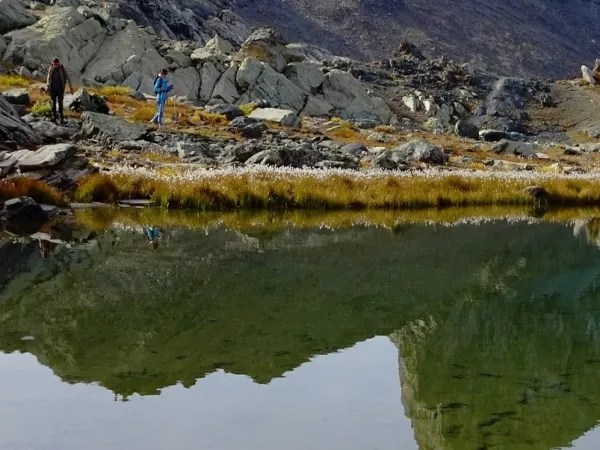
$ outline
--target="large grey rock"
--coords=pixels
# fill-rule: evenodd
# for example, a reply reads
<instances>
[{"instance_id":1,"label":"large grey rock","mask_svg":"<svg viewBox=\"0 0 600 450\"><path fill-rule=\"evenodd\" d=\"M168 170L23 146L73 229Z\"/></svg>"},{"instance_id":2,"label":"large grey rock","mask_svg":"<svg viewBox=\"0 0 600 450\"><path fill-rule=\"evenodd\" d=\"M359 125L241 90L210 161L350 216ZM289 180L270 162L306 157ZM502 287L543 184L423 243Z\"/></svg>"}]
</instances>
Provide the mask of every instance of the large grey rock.
<instances>
[{"instance_id":1,"label":"large grey rock","mask_svg":"<svg viewBox=\"0 0 600 450\"><path fill-rule=\"evenodd\" d=\"M325 78L324 74L317 64L308 62L303 62L299 63L292 63L287 66L283 74L291 81L297 85L300 89L306 93L311 93L321 86Z\"/></svg>"},{"instance_id":2,"label":"large grey rock","mask_svg":"<svg viewBox=\"0 0 600 450\"><path fill-rule=\"evenodd\" d=\"M14 105L30 105L30 97L28 91L25 89L17 88L19 89L11 89L2 93L2 96L10 103Z\"/></svg>"},{"instance_id":3,"label":"large grey rock","mask_svg":"<svg viewBox=\"0 0 600 450\"><path fill-rule=\"evenodd\" d=\"M324 100L331 104L335 110L334 114L338 115L343 119L356 121L365 120L373 120L382 123L388 123L392 115L391 111L385 102L378 98L371 98L358 80L357 80L349 73L335 69L326 74L322 87Z\"/></svg>"},{"instance_id":4,"label":"large grey rock","mask_svg":"<svg viewBox=\"0 0 600 450\"><path fill-rule=\"evenodd\" d=\"M458 136L478 140L479 138L479 128L475 125L469 122L460 120L455 124L454 132Z\"/></svg>"},{"instance_id":5,"label":"large grey rock","mask_svg":"<svg viewBox=\"0 0 600 450\"><path fill-rule=\"evenodd\" d=\"M117 2L112 2L114 14L130 19L141 25L152 27L159 37L171 39L186 39L198 42L206 42L217 34L235 45L240 45L250 33L248 27L237 15L227 8L228 2L209 0L178 1L166 0L121 0Z\"/></svg>"},{"instance_id":6,"label":"large grey rock","mask_svg":"<svg viewBox=\"0 0 600 450\"><path fill-rule=\"evenodd\" d=\"M249 118L268 122L274 122L284 126L294 127L299 125L299 119L294 111L274 108L256 108L249 116Z\"/></svg>"},{"instance_id":7,"label":"large grey rock","mask_svg":"<svg viewBox=\"0 0 600 450\"><path fill-rule=\"evenodd\" d=\"M170 75L170 79L174 87L173 94L178 95L185 96L191 99L197 98L199 94L200 84L201 82L199 73L195 68L191 67L176 69L172 75Z\"/></svg>"},{"instance_id":8,"label":"large grey rock","mask_svg":"<svg viewBox=\"0 0 600 450\"><path fill-rule=\"evenodd\" d=\"M205 46L197 49L191 54L191 62L203 64L210 61L216 61L225 60L224 56L229 55L233 52L233 44L217 35L208 41Z\"/></svg>"},{"instance_id":9,"label":"large grey rock","mask_svg":"<svg viewBox=\"0 0 600 450\"><path fill-rule=\"evenodd\" d=\"M96 94L90 93L84 87L73 94L64 95L64 109L80 112L88 111L109 114L110 109L104 99Z\"/></svg>"},{"instance_id":10,"label":"large grey rock","mask_svg":"<svg viewBox=\"0 0 600 450\"><path fill-rule=\"evenodd\" d=\"M181 159L185 159L193 157L198 156L208 157L208 151L205 145L200 143L190 142L177 142L175 147L177 151L178 155Z\"/></svg>"},{"instance_id":11,"label":"large grey rock","mask_svg":"<svg viewBox=\"0 0 600 450\"><path fill-rule=\"evenodd\" d=\"M106 36L106 31L96 19L87 19L73 8L64 8L56 7L51 10L36 23L26 28L8 33L10 43L3 57L4 61L21 61L28 69L45 71L51 59L58 56L66 66L75 83L78 79L78 75L97 53Z\"/></svg>"},{"instance_id":12,"label":"large grey rock","mask_svg":"<svg viewBox=\"0 0 600 450\"><path fill-rule=\"evenodd\" d=\"M238 107L234 105L226 104L220 104L214 105L206 108L207 112L223 115L227 118L228 121L232 121L238 117L244 116L244 112Z\"/></svg>"},{"instance_id":13,"label":"large grey rock","mask_svg":"<svg viewBox=\"0 0 600 450\"><path fill-rule=\"evenodd\" d=\"M6 158L0 158L0 179L6 176L11 173L17 162L16 159L8 157L4 157Z\"/></svg>"},{"instance_id":14,"label":"large grey rock","mask_svg":"<svg viewBox=\"0 0 600 450\"><path fill-rule=\"evenodd\" d=\"M494 145L490 150L492 153L501 154L509 154L522 157L529 158L537 159L537 147L535 144L524 142L517 142L505 139L503 139Z\"/></svg>"},{"instance_id":15,"label":"large grey rock","mask_svg":"<svg viewBox=\"0 0 600 450\"><path fill-rule=\"evenodd\" d=\"M35 16L25 9L23 5L17 0L0 0L0 34L15 30L34 24L37 20Z\"/></svg>"},{"instance_id":16,"label":"large grey rock","mask_svg":"<svg viewBox=\"0 0 600 450\"><path fill-rule=\"evenodd\" d=\"M18 159L17 166L21 171L28 171L37 170L45 168L53 167L62 162L76 153L76 146L70 143L60 144L50 145L42 147L35 152L31 152L22 158Z\"/></svg>"},{"instance_id":17,"label":"large grey rock","mask_svg":"<svg viewBox=\"0 0 600 450\"><path fill-rule=\"evenodd\" d=\"M593 86L597 85L596 84L596 80L594 74L594 72L586 66L582 64L581 69L583 79Z\"/></svg>"},{"instance_id":18,"label":"large grey rock","mask_svg":"<svg viewBox=\"0 0 600 450\"><path fill-rule=\"evenodd\" d=\"M365 153L368 153L368 148L363 144L358 143L356 144L348 144L342 147L341 149L341 153L345 155L348 155L357 157Z\"/></svg>"},{"instance_id":19,"label":"large grey rock","mask_svg":"<svg viewBox=\"0 0 600 450\"><path fill-rule=\"evenodd\" d=\"M236 81L241 90L246 89L239 100L238 104L244 104L256 100L266 100L269 105L283 109L289 109L299 113L304 108L305 100L305 95L301 89L283 75L277 72L268 65L259 61L254 58L246 58L242 63L239 69L236 77Z\"/></svg>"},{"instance_id":20,"label":"large grey rock","mask_svg":"<svg viewBox=\"0 0 600 450\"><path fill-rule=\"evenodd\" d=\"M433 164L445 164L448 158L440 148L424 140L417 139L411 141L396 148L393 153L395 158L397 158L397 162L406 161L406 162L415 161L423 162Z\"/></svg>"},{"instance_id":21,"label":"large grey rock","mask_svg":"<svg viewBox=\"0 0 600 450\"><path fill-rule=\"evenodd\" d=\"M210 99L226 103L234 104L239 99L239 95L235 81L238 68L237 64L232 64L223 74L215 86Z\"/></svg>"},{"instance_id":22,"label":"large grey rock","mask_svg":"<svg viewBox=\"0 0 600 450\"><path fill-rule=\"evenodd\" d=\"M217 82L221 76L222 73L213 63L209 62L204 64L200 72L201 83L200 88L199 96L200 100L206 102L210 100L212 93Z\"/></svg>"},{"instance_id":23,"label":"large grey rock","mask_svg":"<svg viewBox=\"0 0 600 450\"><path fill-rule=\"evenodd\" d=\"M300 113L301 116L318 117L330 117L333 110L333 106L326 101L321 97L309 96L304 107Z\"/></svg>"},{"instance_id":24,"label":"large grey rock","mask_svg":"<svg viewBox=\"0 0 600 450\"><path fill-rule=\"evenodd\" d=\"M112 82L118 84L122 84L131 88L135 91L139 91L149 94L153 94L154 80L156 74L162 69L168 67L166 60L158 53L153 44L154 37L145 30L139 28L131 21L126 28L108 37L100 49L86 67L83 76L101 83Z\"/></svg>"},{"instance_id":25,"label":"large grey rock","mask_svg":"<svg viewBox=\"0 0 600 450\"><path fill-rule=\"evenodd\" d=\"M308 146L300 146L296 147L283 147L267 149L255 154L246 161L246 165L286 166L299 168L306 167L313 167L319 162L323 160L323 155L318 151L313 149Z\"/></svg>"},{"instance_id":26,"label":"large grey rock","mask_svg":"<svg viewBox=\"0 0 600 450\"><path fill-rule=\"evenodd\" d=\"M334 54L327 50L314 45L302 43L292 43L285 46L284 55L288 62L301 62L305 61L318 63L326 61L332 61L336 58Z\"/></svg>"},{"instance_id":27,"label":"large grey rock","mask_svg":"<svg viewBox=\"0 0 600 450\"><path fill-rule=\"evenodd\" d=\"M1 95L0 98L0 146L9 142L13 142L22 147L28 148L32 148L42 144L42 137L37 133L28 125L22 121L12 105L7 102Z\"/></svg>"},{"instance_id":28,"label":"large grey rock","mask_svg":"<svg viewBox=\"0 0 600 450\"><path fill-rule=\"evenodd\" d=\"M267 64L280 73L287 65L285 43L279 32L274 29L269 27L257 29L244 43L239 52L241 58L253 57Z\"/></svg>"},{"instance_id":29,"label":"large grey rock","mask_svg":"<svg viewBox=\"0 0 600 450\"><path fill-rule=\"evenodd\" d=\"M33 130L37 132L42 137L45 142L55 142L59 140L68 140L73 138L78 131L78 128L67 126L58 125L51 122L37 120L30 124Z\"/></svg>"},{"instance_id":30,"label":"large grey rock","mask_svg":"<svg viewBox=\"0 0 600 450\"><path fill-rule=\"evenodd\" d=\"M599 137L600 139L600 125L591 125L583 130L584 133L590 137L598 139Z\"/></svg>"},{"instance_id":31,"label":"large grey rock","mask_svg":"<svg viewBox=\"0 0 600 450\"><path fill-rule=\"evenodd\" d=\"M503 139L511 140L516 141L521 141L525 138L522 134L514 132L509 132L498 130L488 129L484 129L479 132L480 139L489 142L497 142Z\"/></svg>"},{"instance_id":32,"label":"large grey rock","mask_svg":"<svg viewBox=\"0 0 600 450\"><path fill-rule=\"evenodd\" d=\"M85 112L82 116L82 127L78 136L82 138L89 139L93 138L106 144L111 143L119 143L125 141L134 141L144 139L151 129L146 125L131 123L119 118L103 114L91 112Z\"/></svg>"}]
</instances>

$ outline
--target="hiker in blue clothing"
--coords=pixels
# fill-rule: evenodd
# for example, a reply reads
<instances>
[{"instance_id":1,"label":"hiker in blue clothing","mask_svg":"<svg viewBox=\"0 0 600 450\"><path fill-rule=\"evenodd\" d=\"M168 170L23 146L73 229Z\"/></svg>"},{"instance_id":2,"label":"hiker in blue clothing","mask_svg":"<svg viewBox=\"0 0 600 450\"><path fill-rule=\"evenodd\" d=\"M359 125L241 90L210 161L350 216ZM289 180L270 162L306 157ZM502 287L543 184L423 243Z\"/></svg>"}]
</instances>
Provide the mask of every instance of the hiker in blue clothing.
<instances>
[{"instance_id":1,"label":"hiker in blue clothing","mask_svg":"<svg viewBox=\"0 0 600 450\"><path fill-rule=\"evenodd\" d=\"M163 120L164 112L169 92L173 89L173 85L169 85L167 79L168 72L164 68L156 77L154 81L154 92L157 96L157 112L151 121L151 123L155 123L159 125L159 127L163 125Z\"/></svg>"}]
</instances>

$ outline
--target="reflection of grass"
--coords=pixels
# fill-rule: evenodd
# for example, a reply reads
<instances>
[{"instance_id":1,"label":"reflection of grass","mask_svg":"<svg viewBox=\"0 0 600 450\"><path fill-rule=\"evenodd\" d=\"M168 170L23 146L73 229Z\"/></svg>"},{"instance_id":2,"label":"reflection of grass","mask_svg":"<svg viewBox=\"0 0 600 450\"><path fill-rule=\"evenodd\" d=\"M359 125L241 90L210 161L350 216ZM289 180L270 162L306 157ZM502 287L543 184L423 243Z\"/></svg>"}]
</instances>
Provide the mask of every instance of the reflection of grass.
<instances>
[{"instance_id":1,"label":"reflection of grass","mask_svg":"<svg viewBox=\"0 0 600 450\"><path fill-rule=\"evenodd\" d=\"M530 210L525 207L511 207L470 207L462 208L426 209L407 211L370 210L356 211L337 211L323 212L299 210L277 211L241 211L225 213L215 212L204 212L200 213L180 210L168 211L160 208L132 209L109 208L105 209L81 210L76 212L77 221L82 225L95 231L104 231L114 223L119 223L131 226L143 226L149 223L166 228L185 228L195 230L202 230L213 227L222 226L232 230L245 231L256 229L271 231L286 228L319 228L324 227L336 229L362 225L382 227L399 233L404 225L437 223L450 224L465 220L488 219L515 217L530 218ZM569 222L576 219L600 216L600 209L567 209L548 212L541 220L549 222Z\"/></svg>"},{"instance_id":2,"label":"reflection of grass","mask_svg":"<svg viewBox=\"0 0 600 450\"><path fill-rule=\"evenodd\" d=\"M30 197L37 202L56 205L65 205L65 198L57 191L41 181L26 177L12 178L14 179L0 181L0 199L8 199L25 196Z\"/></svg>"},{"instance_id":3,"label":"reflection of grass","mask_svg":"<svg viewBox=\"0 0 600 450\"><path fill-rule=\"evenodd\" d=\"M406 177L383 176L373 177L356 177L344 174L312 175L289 175L265 172L249 173L232 173L217 176L161 177L150 174L95 174L81 182L76 194L77 201L113 201L129 198L151 198L155 204L167 207L209 209L250 208L266 209L281 208L324 209L364 208L385 209L401 209L458 206L535 205L536 200L525 192L525 188L532 185L532 181L495 178L448 176L438 178L422 176ZM547 190L548 205L600 205L600 184L587 180L557 179L534 182Z\"/></svg>"}]
</instances>

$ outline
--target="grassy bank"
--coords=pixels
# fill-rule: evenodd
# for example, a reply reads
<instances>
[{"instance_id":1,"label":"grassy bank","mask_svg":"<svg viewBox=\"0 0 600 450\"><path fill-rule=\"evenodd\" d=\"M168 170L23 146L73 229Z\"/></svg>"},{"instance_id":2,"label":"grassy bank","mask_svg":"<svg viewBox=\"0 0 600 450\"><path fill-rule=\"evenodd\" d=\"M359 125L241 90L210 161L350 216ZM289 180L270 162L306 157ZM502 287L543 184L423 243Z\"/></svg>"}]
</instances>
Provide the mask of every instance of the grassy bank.
<instances>
[{"instance_id":1,"label":"grassy bank","mask_svg":"<svg viewBox=\"0 0 600 450\"><path fill-rule=\"evenodd\" d=\"M151 199L154 205L170 208L190 208L203 210L296 208L301 209L381 209L398 210L435 207L468 206L533 205L539 202L525 190L532 185L543 187L547 193L544 204L551 206L585 206L600 205L600 183L591 175L572 177L542 174L535 174L472 172L465 171L454 174L443 172L402 173L331 171L312 170L268 169L202 170L179 172L174 169L136 170L124 170L109 174L96 174L82 181L75 194L75 200L81 202L102 202L115 203L123 199L140 198Z\"/></svg>"}]
</instances>

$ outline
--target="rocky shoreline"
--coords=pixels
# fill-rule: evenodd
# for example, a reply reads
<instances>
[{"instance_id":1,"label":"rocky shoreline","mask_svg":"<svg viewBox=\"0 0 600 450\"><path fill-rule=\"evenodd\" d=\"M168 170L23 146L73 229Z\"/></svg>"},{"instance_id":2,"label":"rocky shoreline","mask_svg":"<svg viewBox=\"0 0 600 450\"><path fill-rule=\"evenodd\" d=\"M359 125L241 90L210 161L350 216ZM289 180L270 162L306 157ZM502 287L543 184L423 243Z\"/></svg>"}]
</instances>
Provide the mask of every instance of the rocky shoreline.
<instances>
[{"instance_id":1,"label":"rocky shoreline","mask_svg":"<svg viewBox=\"0 0 600 450\"><path fill-rule=\"evenodd\" d=\"M429 60L412 44L403 41L396 52L384 61L362 62L340 57L312 45L285 42L277 31L268 27L245 31L234 38L225 32L193 41L176 41L122 18L122 12L89 0L60 0L51 6L11 0L3 0L0 15L0 53L5 64L0 70L0 200L8 200L1 184L24 178L39 182L73 202L78 188L95 174L112 175L155 173L157 179L182 179L190 173L202 179L202 171L223 170L227 173L270 167L322 171L322 176L383 173L392 178L404 173L425 178L447 175L496 179L495 174L527 172L534 188L536 181L571 176L580 180L594 180L600 163L600 135L591 107L584 118L570 118L569 102L578 97L590 105L599 94L577 81L567 82L501 77L443 58ZM47 100L40 91L45 65L55 55L64 60L80 88L75 94L64 97L69 120L62 126L49 122ZM157 69L167 67L177 95L168 101L166 127L161 129L146 124L154 108L151 84Z\"/></svg>"}]
</instances>

